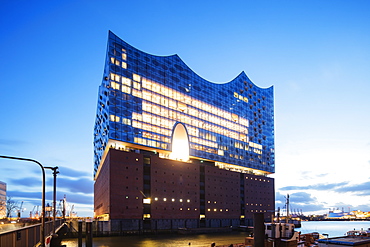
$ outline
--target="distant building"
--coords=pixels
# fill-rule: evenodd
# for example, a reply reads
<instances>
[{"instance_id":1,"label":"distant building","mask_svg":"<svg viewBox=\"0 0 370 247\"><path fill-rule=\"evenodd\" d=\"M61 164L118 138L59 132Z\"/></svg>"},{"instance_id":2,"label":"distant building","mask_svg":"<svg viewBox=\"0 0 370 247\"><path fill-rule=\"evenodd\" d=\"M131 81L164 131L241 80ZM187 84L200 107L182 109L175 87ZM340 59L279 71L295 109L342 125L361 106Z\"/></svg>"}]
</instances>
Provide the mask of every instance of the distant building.
<instances>
[{"instance_id":1,"label":"distant building","mask_svg":"<svg viewBox=\"0 0 370 247\"><path fill-rule=\"evenodd\" d=\"M214 227L252 225L253 213L263 212L268 220L274 212L274 179L267 176L275 171L274 130L274 110L273 87L264 89L253 84L244 72L228 83L218 84L207 81L196 74L176 55L168 56L156 56L140 51L109 32L109 37L103 81L99 89L97 112L94 131L94 175L95 179L94 192L94 211L97 218L109 220L122 230L146 230L175 229L181 227Z\"/></svg>"},{"instance_id":2,"label":"distant building","mask_svg":"<svg viewBox=\"0 0 370 247\"><path fill-rule=\"evenodd\" d=\"M0 181L0 219L5 218L6 216L6 183Z\"/></svg>"}]
</instances>

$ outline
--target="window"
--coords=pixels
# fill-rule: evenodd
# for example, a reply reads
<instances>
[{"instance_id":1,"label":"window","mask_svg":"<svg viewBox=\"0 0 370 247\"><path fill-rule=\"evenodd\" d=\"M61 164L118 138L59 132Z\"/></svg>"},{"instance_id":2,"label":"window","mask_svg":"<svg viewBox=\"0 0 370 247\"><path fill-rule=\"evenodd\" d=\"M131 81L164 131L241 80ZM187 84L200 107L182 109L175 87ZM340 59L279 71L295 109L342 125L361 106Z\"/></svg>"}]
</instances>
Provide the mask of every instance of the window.
<instances>
[{"instance_id":1,"label":"window","mask_svg":"<svg viewBox=\"0 0 370 247\"><path fill-rule=\"evenodd\" d=\"M139 82L141 81L141 76L137 75L138 74L133 74L133 80Z\"/></svg>"},{"instance_id":2,"label":"window","mask_svg":"<svg viewBox=\"0 0 370 247\"><path fill-rule=\"evenodd\" d=\"M126 86L122 85L122 92L129 94L131 94L131 88Z\"/></svg>"},{"instance_id":3,"label":"window","mask_svg":"<svg viewBox=\"0 0 370 247\"><path fill-rule=\"evenodd\" d=\"M131 79L124 77L122 77L122 84L129 86L131 86Z\"/></svg>"},{"instance_id":4,"label":"window","mask_svg":"<svg viewBox=\"0 0 370 247\"><path fill-rule=\"evenodd\" d=\"M119 90L120 89L120 85L119 84L112 81L111 82L111 87L114 89Z\"/></svg>"},{"instance_id":5,"label":"window","mask_svg":"<svg viewBox=\"0 0 370 247\"><path fill-rule=\"evenodd\" d=\"M122 118L122 123L127 125L131 125L131 120L127 118Z\"/></svg>"},{"instance_id":6,"label":"window","mask_svg":"<svg viewBox=\"0 0 370 247\"><path fill-rule=\"evenodd\" d=\"M140 83L138 83L134 81L133 83L133 87L136 89L140 90L141 88L141 87Z\"/></svg>"}]
</instances>

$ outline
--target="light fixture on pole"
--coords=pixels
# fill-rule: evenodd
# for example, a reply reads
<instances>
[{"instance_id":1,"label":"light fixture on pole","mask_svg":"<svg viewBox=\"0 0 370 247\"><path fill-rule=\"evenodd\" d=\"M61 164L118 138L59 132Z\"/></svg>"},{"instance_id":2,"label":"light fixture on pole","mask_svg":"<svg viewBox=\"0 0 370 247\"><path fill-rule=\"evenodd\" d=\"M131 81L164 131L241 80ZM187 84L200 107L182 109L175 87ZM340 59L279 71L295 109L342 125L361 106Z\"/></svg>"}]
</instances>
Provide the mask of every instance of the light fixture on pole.
<instances>
[{"instance_id":1,"label":"light fixture on pole","mask_svg":"<svg viewBox=\"0 0 370 247\"><path fill-rule=\"evenodd\" d=\"M44 234L45 228L45 170L41 163L35 160L26 158L22 158L10 156L4 156L0 155L0 158L17 160L28 161L33 162L39 165L42 171L42 215L41 220L40 239L40 243L41 243L40 247L44 247L45 239L45 232Z\"/></svg>"},{"instance_id":2,"label":"light fixture on pole","mask_svg":"<svg viewBox=\"0 0 370 247\"><path fill-rule=\"evenodd\" d=\"M46 169L51 169L53 172L54 181L53 182L53 234L55 234L55 228L56 210L56 177L59 172L58 169L57 165L56 167L43 167Z\"/></svg>"}]
</instances>

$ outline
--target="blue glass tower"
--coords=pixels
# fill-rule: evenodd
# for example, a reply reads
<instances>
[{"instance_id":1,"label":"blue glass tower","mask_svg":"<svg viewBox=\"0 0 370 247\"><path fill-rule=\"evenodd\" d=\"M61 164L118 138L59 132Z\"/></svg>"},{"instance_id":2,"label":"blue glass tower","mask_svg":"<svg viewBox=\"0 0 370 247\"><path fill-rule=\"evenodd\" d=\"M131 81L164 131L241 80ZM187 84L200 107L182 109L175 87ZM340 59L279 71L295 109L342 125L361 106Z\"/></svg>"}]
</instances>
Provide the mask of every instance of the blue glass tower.
<instances>
[{"instance_id":1,"label":"blue glass tower","mask_svg":"<svg viewBox=\"0 0 370 247\"><path fill-rule=\"evenodd\" d=\"M218 84L207 81L192 71L177 55L165 56L156 56L141 51L128 44L109 31L109 36L105 67L102 83L99 89L98 103L94 134L94 176L98 175L100 166L109 148L119 149L128 151L143 150L156 153L163 158L171 158L174 130L179 123L186 128L190 159L213 161L219 168L260 175L267 175L274 172L274 112L273 87L261 88L252 83L244 72L240 73L236 78L227 83Z\"/></svg>"}]
</instances>

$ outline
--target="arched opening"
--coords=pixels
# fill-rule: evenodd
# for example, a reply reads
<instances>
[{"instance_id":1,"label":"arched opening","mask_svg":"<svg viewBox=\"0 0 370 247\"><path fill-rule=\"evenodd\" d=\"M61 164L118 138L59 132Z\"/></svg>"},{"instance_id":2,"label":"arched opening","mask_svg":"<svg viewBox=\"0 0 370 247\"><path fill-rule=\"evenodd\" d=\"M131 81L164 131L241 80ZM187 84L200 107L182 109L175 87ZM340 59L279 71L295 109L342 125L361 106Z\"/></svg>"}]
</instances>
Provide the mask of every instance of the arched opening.
<instances>
[{"instance_id":1,"label":"arched opening","mask_svg":"<svg viewBox=\"0 0 370 247\"><path fill-rule=\"evenodd\" d=\"M188 135L186 129L184 125L180 123L177 123L174 128L172 138L172 151L170 155L171 160L172 159L184 161L188 161L189 159L189 142Z\"/></svg>"}]
</instances>

